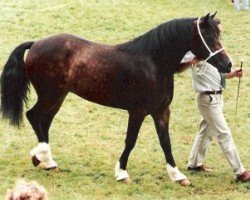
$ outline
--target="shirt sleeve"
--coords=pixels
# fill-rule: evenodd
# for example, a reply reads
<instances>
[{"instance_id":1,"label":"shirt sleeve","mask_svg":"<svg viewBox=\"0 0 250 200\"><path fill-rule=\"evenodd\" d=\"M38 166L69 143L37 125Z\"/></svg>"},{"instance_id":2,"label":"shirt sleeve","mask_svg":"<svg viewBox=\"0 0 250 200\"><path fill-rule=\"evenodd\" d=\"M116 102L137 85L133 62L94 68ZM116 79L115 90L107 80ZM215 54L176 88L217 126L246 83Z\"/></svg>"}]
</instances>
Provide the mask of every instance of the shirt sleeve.
<instances>
[{"instance_id":1,"label":"shirt sleeve","mask_svg":"<svg viewBox=\"0 0 250 200\"><path fill-rule=\"evenodd\" d=\"M209 66L210 68L210 64L204 61L201 61L199 62L191 67L193 72L194 73L198 76L203 76L206 71Z\"/></svg>"},{"instance_id":2,"label":"shirt sleeve","mask_svg":"<svg viewBox=\"0 0 250 200\"><path fill-rule=\"evenodd\" d=\"M190 51L186 53L186 54L181 61L181 63L185 63L189 61L194 60L192 59L196 56Z\"/></svg>"}]
</instances>

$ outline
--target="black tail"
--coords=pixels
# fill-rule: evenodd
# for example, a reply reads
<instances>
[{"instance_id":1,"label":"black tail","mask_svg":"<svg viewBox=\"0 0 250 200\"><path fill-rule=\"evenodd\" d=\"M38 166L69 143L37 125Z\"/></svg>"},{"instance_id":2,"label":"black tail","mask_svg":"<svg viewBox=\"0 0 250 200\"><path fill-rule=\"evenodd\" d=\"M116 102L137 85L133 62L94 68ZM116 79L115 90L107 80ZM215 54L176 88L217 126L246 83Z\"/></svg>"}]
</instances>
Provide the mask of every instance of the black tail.
<instances>
[{"instance_id":1,"label":"black tail","mask_svg":"<svg viewBox=\"0 0 250 200\"><path fill-rule=\"evenodd\" d=\"M3 69L1 77L1 105L0 110L2 113L2 117L8 119L11 125L19 126L23 116L23 102L27 103L27 92L29 89L29 81L26 76L24 67L25 65L23 58L24 58L24 54L26 49L30 49L34 42L27 42L18 46L11 54L8 60Z\"/></svg>"}]
</instances>

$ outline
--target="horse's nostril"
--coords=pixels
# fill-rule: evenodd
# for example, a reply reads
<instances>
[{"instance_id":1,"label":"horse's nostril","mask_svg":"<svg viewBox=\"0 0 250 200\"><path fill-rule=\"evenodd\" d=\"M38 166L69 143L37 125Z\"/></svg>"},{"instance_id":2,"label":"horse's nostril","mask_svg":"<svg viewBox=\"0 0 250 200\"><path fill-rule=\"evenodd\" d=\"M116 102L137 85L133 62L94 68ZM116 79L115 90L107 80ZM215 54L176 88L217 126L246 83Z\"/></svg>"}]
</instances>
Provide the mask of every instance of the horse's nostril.
<instances>
[{"instance_id":1,"label":"horse's nostril","mask_svg":"<svg viewBox=\"0 0 250 200\"><path fill-rule=\"evenodd\" d=\"M229 61L228 66L229 69L233 68L232 67L232 63L233 62Z\"/></svg>"}]
</instances>

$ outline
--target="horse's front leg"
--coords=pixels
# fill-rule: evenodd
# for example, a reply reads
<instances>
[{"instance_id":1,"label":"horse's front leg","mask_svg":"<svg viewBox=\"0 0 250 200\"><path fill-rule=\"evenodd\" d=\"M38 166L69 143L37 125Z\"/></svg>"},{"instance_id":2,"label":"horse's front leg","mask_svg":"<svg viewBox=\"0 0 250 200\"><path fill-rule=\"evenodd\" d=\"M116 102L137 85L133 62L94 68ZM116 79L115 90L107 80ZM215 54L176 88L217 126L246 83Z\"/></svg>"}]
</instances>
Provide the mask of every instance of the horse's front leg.
<instances>
[{"instance_id":1,"label":"horse's front leg","mask_svg":"<svg viewBox=\"0 0 250 200\"><path fill-rule=\"evenodd\" d=\"M172 181L179 182L181 185L186 186L190 185L190 183L187 178L184 174L180 172L176 165L172 154L171 145L169 134L169 120L170 114L169 107L162 112L158 112L150 115L153 117L156 129L160 142L162 148L164 152L167 164L167 170Z\"/></svg>"},{"instance_id":2,"label":"horse's front leg","mask_svg":"<svg viewBox=\"0 0 250 200\"><path fill-rule=\"evenodd\" d=\"M145 116L142 112L129 112L129 117L127 131L125 143L125 148L120 158L115 167L115 176L117 181L130 182L130 179L128 174L126 170L128 158L131 152L135 145L138 135L141 125L144 120Z\"/></svg>"}]
</instances>

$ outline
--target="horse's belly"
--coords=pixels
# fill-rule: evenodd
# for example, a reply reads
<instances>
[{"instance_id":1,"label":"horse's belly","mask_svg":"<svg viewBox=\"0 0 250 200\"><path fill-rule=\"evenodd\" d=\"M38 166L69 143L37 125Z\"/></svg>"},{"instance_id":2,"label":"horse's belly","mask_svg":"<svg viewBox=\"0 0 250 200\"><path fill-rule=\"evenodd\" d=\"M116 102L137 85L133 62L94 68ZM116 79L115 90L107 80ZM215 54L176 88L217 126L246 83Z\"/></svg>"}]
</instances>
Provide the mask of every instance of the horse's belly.
<instances>
[{"instance_id":1,"label":"horse's belly","mask_svg":"<svg viewBox=\"0 0 250 200\"><path fill-rule=\"evenodd\" d=\"M146 103L148 103L148 99L153 99L149 98L152 93L145 88L144 91L135 84L127 83L120 84L115 78L115 76L110 77L105 75L105 73L100 73L95 77L91 76L91 77L86 76L86 74L76 80L71 86L70 91L83 98L92 102L107 106L128 110L135 109L142 106Z\"/></svg>"},{"instance_id":2,"label":"horse's belly","mask_svg":"<svg viewBox=\"0 0 250 200\"><path fill-rule=\"evenodd\" d=\"M108 106L115 107L115 93L116 89L114 85L112 83L112 79L109 78L105 76L106 75L101 73L97 73L94 75L88 76L88 74L82 74L82 76L74 79L71 84L70 87L70 92L72 92L81 97L92 102L98 103L99 104Z\"/></svg>"}]
</instances>

